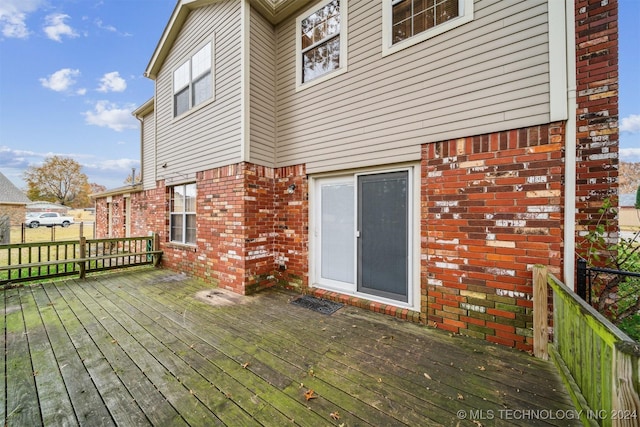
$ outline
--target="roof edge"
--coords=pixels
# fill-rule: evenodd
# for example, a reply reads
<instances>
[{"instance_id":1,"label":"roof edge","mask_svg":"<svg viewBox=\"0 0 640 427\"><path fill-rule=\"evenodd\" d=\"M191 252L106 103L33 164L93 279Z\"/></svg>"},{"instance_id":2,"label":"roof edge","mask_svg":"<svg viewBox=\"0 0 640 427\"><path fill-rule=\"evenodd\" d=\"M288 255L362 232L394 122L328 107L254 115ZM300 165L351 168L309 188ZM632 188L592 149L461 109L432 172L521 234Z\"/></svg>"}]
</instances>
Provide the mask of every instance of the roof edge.
<instances>
[{"instance_id":1,"label":"roof edge","mask_svg":"<svg viewBox=\"0 0 640 427\"><path fill-rule=\"evenodd\" d=\"M147 115L155 109L154 97L153 97L146 101L136 109L132 112L132 115L139 119Z\"/></svg>"},{"instance_id":2,"label":"roof edge","mask_svg":"<svg viewBox=\"0 0 640 427\"><path fill-rule=\"evenodd\" d=\"M178 1L155 49L144 73L145 77L155 80L160 69L190 12L195 9L225 0L178 0ZM316 0L237 0L241 2L246 1L273 25L276 25Z\"/></svg>"}]
</instances>

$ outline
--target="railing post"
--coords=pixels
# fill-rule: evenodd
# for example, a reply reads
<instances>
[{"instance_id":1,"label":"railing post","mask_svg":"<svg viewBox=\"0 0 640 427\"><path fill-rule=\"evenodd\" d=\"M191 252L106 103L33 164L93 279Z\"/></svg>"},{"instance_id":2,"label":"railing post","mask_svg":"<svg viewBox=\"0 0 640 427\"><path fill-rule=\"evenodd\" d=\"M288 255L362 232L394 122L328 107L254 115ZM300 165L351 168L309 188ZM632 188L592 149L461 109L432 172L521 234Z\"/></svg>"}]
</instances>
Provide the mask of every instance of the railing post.
<instances>
[{"instance_id":1,"label":"railing post","mask_svg":"<svg viewBox=\"0 0 640 427\"><path fill-rule=\"evenodd\" d=\"M152 236L153 240L153 250L157 252L160 248L160 243L158 233L154 232ZM154 253L153 256L153 263L154 267L158 267L160 262L160 254Z\"/></svg>"},{"instance_id":2,"label":"railing post","mask_svg":"<svg viewBox=\"0 0 640 427\"><path fill-rule=\"evenodd\" d=\"M576 294L586 301L587 299L587 261L580 257L577 261L577 280L576 287L577 285Z\"/></svg>"},{"instance_id":3,"label":"railing post","mask_svg":"<svg viewBox=\"0 0 640 427\"><path fill-rule=\"evenodd\" d=\"M86 238L83 236L81 236L80 239L79 256L82 261L78 262L80 279L84 279L86 276Z\"/></svg>"},{"instance_id":4,"label":"railing post","mask_svg":"<svg viewBox=\"0 0 640 427\"><path fill-rule=\"evenodd\" d=\"M533 268L533 335L534 356L547 361L549 357L548 348L548 299L547 276L547 267L540 265L535 265Z\"/></svg>"}]
</instances>

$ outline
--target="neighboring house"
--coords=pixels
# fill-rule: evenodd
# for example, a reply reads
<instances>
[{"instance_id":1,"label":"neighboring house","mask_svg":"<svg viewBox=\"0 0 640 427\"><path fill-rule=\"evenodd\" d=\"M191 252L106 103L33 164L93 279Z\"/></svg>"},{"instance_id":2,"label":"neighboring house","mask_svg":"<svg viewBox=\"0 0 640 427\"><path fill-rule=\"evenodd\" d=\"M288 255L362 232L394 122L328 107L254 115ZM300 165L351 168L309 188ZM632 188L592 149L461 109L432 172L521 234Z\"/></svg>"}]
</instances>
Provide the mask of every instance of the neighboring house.
<instances>
[{"instance_id":1,"label":"neighboring house","mask_svg":"<svg viewBox=\"0 0 640 427\"><path fill-rule=\"evenodd\" d=\"M177 5L144 74L155 82L154 96L134 113L141 122L142 180L140 191L114 191L96 196L98 236L124 235L124 228L109 221L129 215L132 235L160 234L164 266L206 279L239 293L249 293L279 283L319 295L510 346L532 349L532 265L544 264L573 287L575 242L589 228L603 198L615 197L617 186L617 0L554 0L439 0L423 9L422 2L379 0L344 1L246 0L180 0Z\"/></svg>"},{"instance_id":2,"label":"neighboring house","mask_svg":"<svg viewBox=\"0 0 640 427\"><path fill-rule=\"evenodd\" d=\"M640 230L640 210L635 207L637 194L630 193L632 194L619 194L619 223L620 229L628 231L631 230L635 231Z\"/></svg>"},{"instance_id":3,"label":"neighboring house","mask_svg":"<svg viewBox=\"0 0 640 427\"><path fill-rule=\"evenodd\" d=\"M3 218L9 218L10 226L18 226L23 222L26 212L26 205L30 203L30 199L4 175L0 171L0 221L3 221Z\"/></svg>"},{"instance_id":4,"label":"neighboring house","mask_svg":"<svg viewBox=\"0 0 640 427\"><path fill-rule=\"evenodd\" d=\"M69 207L55 203L44 201L36 201L34 202L30 202L27 206L27 212L56 212L61 214L66 215L69 209Z\"/></svg>"}]
</instances>

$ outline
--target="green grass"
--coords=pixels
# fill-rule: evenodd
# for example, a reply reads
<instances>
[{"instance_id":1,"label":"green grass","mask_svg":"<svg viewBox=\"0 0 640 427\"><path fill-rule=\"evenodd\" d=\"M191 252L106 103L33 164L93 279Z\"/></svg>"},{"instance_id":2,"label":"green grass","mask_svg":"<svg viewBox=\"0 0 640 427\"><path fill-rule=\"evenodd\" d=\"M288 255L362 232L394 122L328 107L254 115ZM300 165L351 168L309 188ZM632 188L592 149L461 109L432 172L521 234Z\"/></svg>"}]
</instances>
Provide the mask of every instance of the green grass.
<instances>
[{"instance_id":1,"label":"green grass","mask_svg":"<svg viewBox=\"0 0 640 427\"><path fill-rule=\"evenodd\" d=\"M13 244L18 243L46 242L68 240L79 240L80 236L80 223L76 223L66 228L60 227L51 228L47 227L39 227L34 229L30 228L25 228L24 242L22 240L22 231L20 226L11 227L10 234L10 242ZM83 224L83 236L87 238L93 238L94 234L94 227L92 222L87 224Z\"/></svg>"}]
</instances>

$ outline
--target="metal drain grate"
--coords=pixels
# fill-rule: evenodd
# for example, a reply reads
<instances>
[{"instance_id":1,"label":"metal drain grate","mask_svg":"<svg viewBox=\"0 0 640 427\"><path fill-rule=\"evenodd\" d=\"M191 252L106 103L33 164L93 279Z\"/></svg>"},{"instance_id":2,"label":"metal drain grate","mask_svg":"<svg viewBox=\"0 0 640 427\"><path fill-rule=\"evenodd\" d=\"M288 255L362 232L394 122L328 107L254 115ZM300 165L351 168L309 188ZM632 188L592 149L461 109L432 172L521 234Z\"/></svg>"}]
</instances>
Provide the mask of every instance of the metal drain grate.
<instances>
[{"instance_id":1,"label":"metal drain grate","mask_svg":"<svg viewBox=\"0 0 640 427\"><path fill-rule=\"evenodd\" d=\"M343 306L343 304L321 299L312 296L304 295L290 302L293 304L316 311L320 313L329 315L332 314Z\"/></svg>"}]
</instances>

